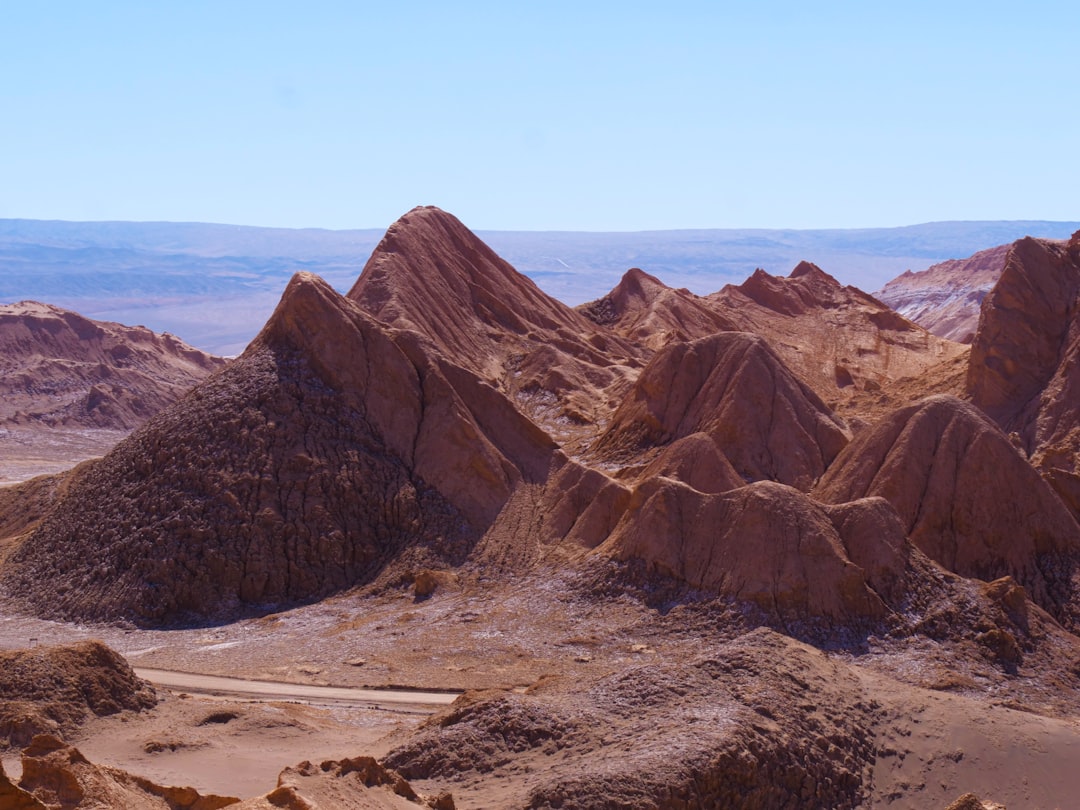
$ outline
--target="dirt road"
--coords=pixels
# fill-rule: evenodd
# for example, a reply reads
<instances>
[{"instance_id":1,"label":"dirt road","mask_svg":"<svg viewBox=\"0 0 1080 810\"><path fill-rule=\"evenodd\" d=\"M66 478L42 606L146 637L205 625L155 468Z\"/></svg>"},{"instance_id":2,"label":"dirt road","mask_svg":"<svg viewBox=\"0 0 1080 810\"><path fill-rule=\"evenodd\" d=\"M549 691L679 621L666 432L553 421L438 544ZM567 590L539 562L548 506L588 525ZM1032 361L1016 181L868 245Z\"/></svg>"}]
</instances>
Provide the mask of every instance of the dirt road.
<instances>
[{"instance_id":1,"label":"dirt road","mask_svg":"<svg viewBox=\"0 0 1080 810\"><path fill-rule=\"evenodd\" d=\"M431 711L453 702L459 693L321 686L246 679L143 668L135 668L135 673L141 678L166 689L201 694L256 700L296 701L313 704L369 706L391 705L398 707L422 708Z\"/></svg>"}]
</instances>

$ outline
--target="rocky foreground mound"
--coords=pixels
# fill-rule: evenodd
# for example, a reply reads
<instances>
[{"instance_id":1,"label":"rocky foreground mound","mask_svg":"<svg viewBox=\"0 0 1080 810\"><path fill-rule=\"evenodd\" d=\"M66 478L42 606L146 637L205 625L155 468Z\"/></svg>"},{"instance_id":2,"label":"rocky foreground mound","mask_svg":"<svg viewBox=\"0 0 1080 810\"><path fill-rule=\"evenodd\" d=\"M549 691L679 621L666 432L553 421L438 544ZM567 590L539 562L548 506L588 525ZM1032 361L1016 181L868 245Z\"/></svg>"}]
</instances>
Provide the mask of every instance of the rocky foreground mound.
<instances>
[{"instance_id":1,"label":"rocky foreground mound","mask_svg":"<svg viewBox=\"0 0 1080 810\"><path fill-rule=\"evenodd\" d=\"M110 715L123 711L141 711L153 707L157 701L153 687L137 677L123 658L100 642L88 641L69 646L45 647L12 651L0 651L0 745L24 746L37 734L69 735L90 717Z\"/></svg>"},{"instance_id":2,"label":"rocky foreground mound","mask_svg":"<svg viewBox=\"0 0 1080 810\"><path fill-rule=\"evenodd\" d=\"M223 366L226 361L190 347L171 335L159 335L143 327L130 327L115 323L95 321L51 305L29 301L0 306L0 425L38 425L51 427L131 430L178 399L181 395L213 371Z\"/></svg>"}]
</instances>

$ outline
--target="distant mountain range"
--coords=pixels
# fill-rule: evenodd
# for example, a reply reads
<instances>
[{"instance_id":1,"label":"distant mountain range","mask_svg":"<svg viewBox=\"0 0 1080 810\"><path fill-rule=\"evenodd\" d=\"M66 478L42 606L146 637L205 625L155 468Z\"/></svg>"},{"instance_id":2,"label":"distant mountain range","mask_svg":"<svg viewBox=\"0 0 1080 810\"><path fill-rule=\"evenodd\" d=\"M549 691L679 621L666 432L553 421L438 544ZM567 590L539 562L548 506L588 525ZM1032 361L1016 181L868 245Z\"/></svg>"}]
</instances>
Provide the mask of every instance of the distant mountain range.
<instances>
[{"instance_id":1,"label":"distant mountain range","mask_svg":"<svg viewBox=\"0 0 1080 810\"><path fill-rule=\"evenodd\" d=\"M299 269L317 273L342 292L350 286L384 233L381 229L346 230L288 229L193 223L84 222L0 220L0 302L37 300L75 309L93 318L143 324L155 330L175 333L194 345L216 354L235 354L242 350L271 312L290 276ZM573 305L604 296L630 267L640 267L670 285L705 294L744 280L757 268L784 275L803 259L812 261L837 278L865 290L875 290L906 270L918 271L944 260L961 257L1026 236L1066 238L1080 227L1080 222L1007 221L999 222L942 222L895 228L816 230L725 229L597 233L481 231L477 233L498 253L552 296Z\"/></svg>"}]
</instances>

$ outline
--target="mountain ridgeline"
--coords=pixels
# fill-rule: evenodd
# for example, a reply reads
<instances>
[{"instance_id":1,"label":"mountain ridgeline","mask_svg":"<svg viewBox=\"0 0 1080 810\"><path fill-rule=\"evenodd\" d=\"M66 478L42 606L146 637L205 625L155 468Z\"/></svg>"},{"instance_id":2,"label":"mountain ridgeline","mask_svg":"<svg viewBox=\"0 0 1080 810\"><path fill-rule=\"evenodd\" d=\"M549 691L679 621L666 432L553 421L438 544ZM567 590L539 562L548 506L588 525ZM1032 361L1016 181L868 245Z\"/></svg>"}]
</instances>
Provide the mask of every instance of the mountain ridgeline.
<instances>
[{"instance_id":1,"label":"mountain ridgeline","mask_svg":"<svg viewBox=\"0 0 1080 810\"><path fill-rule=\"evenodd\" d=\"M546 295L451 215L427 206L408 212L387 231L347 296L309 272L294 275L270 320L242 355L140 427L104 458L75 470L39 521L10 523L0 582L17 603L40 615L85 620L126 620L147 626L222 620L310 601L357 587L388 588L422 568L485 578L552 565L604 571L610 582L649 583L744 608L761 623L811 637L846 637L856 628L888 627L893 633L926 633L928 615L972 578L1007 581L1006 592L1075 631L1080 620L1080 472L1075 465L1080 419L1073 390L1080 329L1080 243L1025 239L1008 249L1001 280L986 297L971 347L933 335L874 298L803 262L786 278L760 272L707 297L675 289L634 268L603 298L573 309ZM1009 637L1023 636L1025 623L996 609L992 593L975 599Z\"/></svg>"}]
</instances>

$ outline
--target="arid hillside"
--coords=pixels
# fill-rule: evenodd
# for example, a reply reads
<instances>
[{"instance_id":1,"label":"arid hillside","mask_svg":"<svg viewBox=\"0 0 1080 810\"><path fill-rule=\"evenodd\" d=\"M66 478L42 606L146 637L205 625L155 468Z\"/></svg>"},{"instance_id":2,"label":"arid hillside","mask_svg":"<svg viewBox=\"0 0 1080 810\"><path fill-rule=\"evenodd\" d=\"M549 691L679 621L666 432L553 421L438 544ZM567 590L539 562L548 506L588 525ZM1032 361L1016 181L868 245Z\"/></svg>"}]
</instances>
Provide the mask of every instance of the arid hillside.
<instances>
[{"instance_id":1,"label":"arid hillside","mask_svg":"<svg viewBox=\"0 0 1080 810\"><path fill-rule=\"evenodd\" d=\"M0 483L64 469L72 462L103 454L123 436L175 401L197 383L225 365L225 360L192 348L172 335L154 333L145 328L95 321L51 305L26 301L16 304L0 305Z\"/></svg>"},{"instance_id":2,"label":"arid hillside","mask_svg":"<svg viewBox=\"0 0 1080 810\"><path fill-rule=\"evenodd\" d=\"M877 298L935 335L965 344L971 343L978 324L981 303L1001 276L1010 245L1002 245L977 252L967 259L952 259L932 266L920 272L907 271L891 281L875 294Z\"/></svg>"},{"instance_id":3,"label":"arid hillside","mask_svg":"<svg viewBox=\"0 0 1080 810\"><path fill-rule=\"evenodd\" d=\"M1022 240L1010 248L1001 278L984 301L971 349L933 334L806 261L785 278L758 272L744 283L701 298L634 269L606 297L572 310L545 294L448 213L425 206L390 227L347 297L307 272L294 275L270 321L242 355L144 424L107 454L60 479L30 482L0 498L0 586L7 609L27 619L136 627L133 651L160 667L264 677L266 669L346 683L475 689L418 728L400 728L369 763L363 752L285 771L276 790L246 807L302 806L321 797L350 806L744 808L944 807L967 791L1027 806L1055 806L1076 787L1054 744L1009 762L1007 732L1080 746L1080 533L1075 440L1080 428L1072 385L1080 304L1080 243ZM977 742L961 730L984 713L1004 729ZM82 757L57 742L38 741L30 760ZM1036 789L1020 780L1025 767L1049 774ZM197 651L209 627L213 657Z\"/></svg>"}]
</instances>

